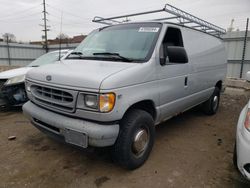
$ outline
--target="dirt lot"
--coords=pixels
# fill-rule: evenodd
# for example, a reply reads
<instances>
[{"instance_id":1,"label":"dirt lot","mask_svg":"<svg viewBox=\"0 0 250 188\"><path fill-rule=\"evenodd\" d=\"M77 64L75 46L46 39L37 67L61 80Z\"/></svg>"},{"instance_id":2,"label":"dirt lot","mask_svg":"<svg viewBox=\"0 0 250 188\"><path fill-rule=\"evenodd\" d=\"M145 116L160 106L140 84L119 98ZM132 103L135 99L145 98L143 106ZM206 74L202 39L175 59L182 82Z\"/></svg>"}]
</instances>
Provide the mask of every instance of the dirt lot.
<instances>
[{"instance_id":1,"label":"dirt lot","mask_svg":"<svg viewBox=\"0 0 250 188\"><path fill-rule=\"evenodd\" d=\"M0 72L5 71L12 69L18 68L21 66L1 66L0 64Z\"/></svg>"},{"instance_id":2,"label":"dirt lot","mask_svg":"<svg viewBox=\"0 0 250 188\"><path fill-rule=\"evenodd\" d=\"M213 116L206 116L197 110L191 110L158 126L156 130L157 134L156 141L150 157L143 167L133 171L127 171L112 163L108 150L103 149L81 150L62 144L50 139L31 125L25 118L20 110L13 110L10 112L0 112L0 121L0 187L92 187L156 187L246 187L250 187L232 166L233 147L235 135L235 130L238 116L247 99L243 96L233 96L223 95L220 108L217 114ZM11 141L7 140L10 135L15 135L16 139Z\"/></svg>"}]
</instances>

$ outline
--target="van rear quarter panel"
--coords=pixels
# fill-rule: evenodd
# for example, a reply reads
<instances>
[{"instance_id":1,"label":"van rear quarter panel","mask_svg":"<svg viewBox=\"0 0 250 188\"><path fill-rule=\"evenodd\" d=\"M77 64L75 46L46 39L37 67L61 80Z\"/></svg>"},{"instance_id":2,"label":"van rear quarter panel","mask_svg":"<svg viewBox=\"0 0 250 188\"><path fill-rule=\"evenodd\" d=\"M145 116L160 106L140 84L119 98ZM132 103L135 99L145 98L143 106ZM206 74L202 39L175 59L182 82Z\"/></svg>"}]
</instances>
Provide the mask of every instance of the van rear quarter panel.
<instances>
[{"instance_id":1,"label":"van rear quarter panel","mask_svg":"<svg viewBox=\"0 0 250 188\"><path fill-rule=\"evenodd\" d=\"M189 62L190 68L190 73L188 79L190 90L190 95L206 90L215 86L218 81L223 81L226 75L226 57L225 48L222 40L220 39L205 33L191 29L187 28L182 28L182 34L183 38L184 46L188 55Z\"/></svg>"}]
</instances>

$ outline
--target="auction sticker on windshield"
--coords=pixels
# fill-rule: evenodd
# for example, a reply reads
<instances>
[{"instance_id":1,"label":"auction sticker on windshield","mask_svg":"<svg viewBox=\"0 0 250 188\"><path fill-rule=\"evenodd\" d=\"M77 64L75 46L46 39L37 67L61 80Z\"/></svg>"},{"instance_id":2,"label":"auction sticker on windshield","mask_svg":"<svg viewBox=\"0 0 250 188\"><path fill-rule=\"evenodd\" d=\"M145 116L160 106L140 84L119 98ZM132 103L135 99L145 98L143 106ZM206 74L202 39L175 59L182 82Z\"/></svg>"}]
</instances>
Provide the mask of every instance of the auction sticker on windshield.
<instances>
[{"instance_id":1,"label":"auction sticker on windshield","mask_svg":"<svg viewBox=\"0 0 250 188\"><path fill-rule=\"evenodd\" d=\"M139 32L158 32L159 30L159 28L157 27L140 27L139 30Z\"/></svg>"}]
</instances>

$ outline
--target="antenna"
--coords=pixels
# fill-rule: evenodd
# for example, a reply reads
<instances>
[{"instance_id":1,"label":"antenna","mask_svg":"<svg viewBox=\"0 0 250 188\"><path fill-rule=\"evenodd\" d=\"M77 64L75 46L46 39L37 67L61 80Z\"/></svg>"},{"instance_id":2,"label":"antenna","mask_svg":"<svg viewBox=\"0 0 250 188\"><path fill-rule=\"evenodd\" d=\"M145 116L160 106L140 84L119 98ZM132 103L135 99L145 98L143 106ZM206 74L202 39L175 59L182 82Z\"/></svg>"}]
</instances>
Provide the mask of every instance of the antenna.
<instances>
[{"instance_id":1,"label":"antenna","mask_svg":"<svg viewBox=\"0 0 250 188\"><path fill-rule=\"evenodd\" d=\"M62 22L63 12L61 12L61 19L60 28L59 41L59 62L61 59L61 46L62 40L61 42L62 38Z\"/></svg>"}]
</instances>

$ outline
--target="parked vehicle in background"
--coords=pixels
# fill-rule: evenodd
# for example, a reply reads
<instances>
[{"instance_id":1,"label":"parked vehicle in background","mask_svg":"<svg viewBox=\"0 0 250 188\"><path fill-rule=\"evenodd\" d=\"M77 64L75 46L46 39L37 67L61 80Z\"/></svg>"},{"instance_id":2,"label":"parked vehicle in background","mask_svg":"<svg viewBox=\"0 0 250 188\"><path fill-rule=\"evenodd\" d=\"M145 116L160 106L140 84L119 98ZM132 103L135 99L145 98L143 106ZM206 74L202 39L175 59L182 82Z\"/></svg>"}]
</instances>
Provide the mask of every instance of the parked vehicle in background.
<instances>
[{"instance_id":1,"label":"parked vehicle in background","mask_svg":"<svg viewBox=\"0 0 250 188\"><path fill-rule=\"evenodd\" d=\"M236 133L236 139L234 152L234 156L233 160L235 165L239 170L243 176L249 180L250 180L250 100L245 107L243 109L240 114L237 126ZM249 82L250 80L250 72L249 70L246 77Z\"/></svg>"},{"instance_id":2,"label":"parked vehicle in background","mask_svg":"<svg viewBox=\"0 0 250 188\"><path fill-rule=\"evenodd\" d=\"M43 66L44 65L53 63L59 60L59 51L55 51L44 54L29 64L28 66L20 68L10 70L2 72L0 72L0 108L10 106L20 106L25 103L28 99L25 90L24 82L26 73L35 67ZM61 59L65 59L69 53L71 51L69 50L61 50Z\"/></svg>"},{"instance_id":3,"label":"parked vehicle in background","mask_svg":"<svg viewBox=\"0 0 250 188\"><path fill-rule=\"evenodd\" d=\"M34 69L27 74L26 81L26 90L30 101L23 105L23 112L37 128L49 135L71 144L85 148L89 146L100 147L112 146L112 156L117 163L129 169L135 169L142 165L147 159L153 147L155 136L155 125L195 106L202 104L205 114L214 115L219 107L220 93L226 73L226 56L223 42L218 36L206 33L186 26L170 23L155 21L150 22L126 23L103 27L92 32L62 63Z\"/></svg>"}]
</instances>

